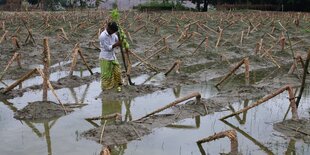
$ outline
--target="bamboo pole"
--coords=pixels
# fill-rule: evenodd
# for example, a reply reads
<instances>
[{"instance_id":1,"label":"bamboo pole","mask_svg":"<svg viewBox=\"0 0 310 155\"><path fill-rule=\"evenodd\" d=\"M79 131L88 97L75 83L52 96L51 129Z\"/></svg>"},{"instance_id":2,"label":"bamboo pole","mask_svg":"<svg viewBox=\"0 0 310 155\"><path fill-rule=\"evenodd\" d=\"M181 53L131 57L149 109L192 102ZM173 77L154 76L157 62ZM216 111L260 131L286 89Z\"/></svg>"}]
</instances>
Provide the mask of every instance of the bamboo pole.
<instances>
[{"instance_id":1,"label":"bamboo pole","mask_svg":"<svg viewBox=\"0 0 310 155\"><path fill-rule=\"evenodd\" d=\"M229 154L236 155L238 154L238 141L237 134L235 130L228 130L224 131L221 132L217 133L216 133L213 135L206 138L201 139L196 142L198 144L199 144L212 141L222 138L227 137L230 139L231 146L231 150Z\"/></svg>"},{"instance_id":2,"label":"bamboo pole","mask_svg":"<svg viewBox=\"0 0 310 155\"><path fill-rule=\"evenodd\" d=\"M15 88L15 87L27 79L36 72L36 69L34 69L32 70L23 76L12 84L6 88L2 90L2 94L3 92L4 94Z\"/></svg>"},{"instance_id":3,"label":"bamboo pole","mask_svg":"<svg viewBox=\"0 0 310 155\"><path fill-rule=\"evenodd\" d=\"M226 119L235 115L237 115L246 111L263 103L276 96L280 94L286 90L289 92L289 96L290 96L289 101L290 99L290 105L292 109L292 113L293 119L298 119L298 117L297 110L295 102L295 97L293 96L291 96L293 93L292 89L290 85L287 85L283 87L268 95L267 96L260 99L251 105L246 107L245 108L238 111L229 115L223 117L219 120L223 120ZM294 105L295 103L295 107Z\"/></svg>"},{"instance_id":4,"label":"bamboo pole","mask_svg":"<svg viewBox=\"0 0 310 155\"><path fill-rule=\"evenodd\" d=\"M139 119L136 120L140 120L142 119L150 116L160 112L171 107L176 105L191 98L196 97L197 102L200 102L201 97L200 93L196 92L192 93L188 95L178 99L173 102L172 102L167 105L152 112L144 116Z\"/></svg>"}]
</instances>

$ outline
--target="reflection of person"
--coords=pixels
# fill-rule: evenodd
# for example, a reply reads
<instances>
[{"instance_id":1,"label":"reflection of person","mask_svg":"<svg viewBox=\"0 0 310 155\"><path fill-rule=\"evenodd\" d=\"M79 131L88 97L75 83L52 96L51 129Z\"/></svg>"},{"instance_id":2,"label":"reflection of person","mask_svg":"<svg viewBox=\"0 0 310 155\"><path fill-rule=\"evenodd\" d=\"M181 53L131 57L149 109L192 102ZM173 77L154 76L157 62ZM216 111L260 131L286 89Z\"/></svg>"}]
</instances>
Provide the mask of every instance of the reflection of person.
<instances>
[{"instance_id":1,"label":"reflection of person","mask_svg":"<svg viewBox=\"0 0 310 155\"><path fill-rule=\"evenodd\" d=\"M116 34L114 33L118 31L118 27L116 23L114 22L110 22L107 26L106 30L101 33L99 37L100 47L100 56L99 54L101 73L101 84L102 90L106 90L111 89L116 86L118 91L122 91L120 86L122 85L121 80L121 71L120 66L117 60L114 52L114 48L120 46L121 44Z\"/></svg>"}]
</instances>

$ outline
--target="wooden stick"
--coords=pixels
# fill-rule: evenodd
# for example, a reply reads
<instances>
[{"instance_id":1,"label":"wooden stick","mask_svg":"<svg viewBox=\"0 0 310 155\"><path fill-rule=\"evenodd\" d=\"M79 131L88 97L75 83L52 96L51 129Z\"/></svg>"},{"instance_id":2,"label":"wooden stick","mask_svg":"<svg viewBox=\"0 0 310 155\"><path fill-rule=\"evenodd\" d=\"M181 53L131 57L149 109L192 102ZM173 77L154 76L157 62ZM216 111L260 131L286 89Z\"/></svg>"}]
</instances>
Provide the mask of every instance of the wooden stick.
<instances>
[{"instance_id":1,"label":"wooden stick","mask_svg":"<svg viewBox=\"0 0 310 155\"><path fill-rule=\"evenodd\" d=\"M251 105L246 107L245 108L238 111L229 115L223 117L219 120L223 120L226 119L235 115L237 115L246 111L263 103L276 96L280 94L286 90L291 91L291 86L287 85L288 86L285 86L268 95L267 96L260 99ZM294 104L293 100L296 98L290 98L290 105ZM297 107L295 106L291 106L292 110L292 112L297 112L297 111L295 108L294 110L292 109ZM299 115L297 115L297 114L293 114L293 118Z\"/></svg>"},{"instance_id":2,"label":"wooden stick","mask_svg":"<svg viewBox=\"0 0 310 155\"><path fill-rule=\"evenodd\" d=\"M20 49L20 45L19 44L16 36L13 36L12 39L13 46L14 44L16 47L16 48Z\"/></svg>"},{"instance_id":3,"label":"wooden stick","mask_svg":"<svg viewBox=\"0 0 310 155\"><path fill-rule=\"evenodd\" d=\"M121 119L122 115L119 113L115 113L107 115L97 117L85 118L87 120L102 120L105 119L103 120L114 119Z\"/></svg>"},{"instance_id":4,"label":"wooden stick","mask_svg":"<svg viewBox=\"0 0 310 155\"><path fill-rule=\"evenodd\" d=\"M15 88L15 87L27 79L32 75L35 73L36 73L36 69L34 69L32 70L16 81L12 84L6 88L2 90L2 94L3 92L4 94Z\"/></svg>"},{"instance_id":5,"label":"wooden stick","mask_svg":"<svg viewBox=\"0 0 310 155\"><path fill-rule=\"evenodd\" d=\"M80 56L81 57L84 64L87 68L91 75L93 75L93 73L91 69L87 63L83 55L81 50L79 49L78 48L78 52Z\"/></svg>"},{"instance_id":6,"label":"wooden stick","mask_svg":"<svg viewBox=\"0 0 310 155\"><path fill-rule=\"evenodd\" d=\"M142 119L150 116L160 112L166 109L176 105L191 98L196 97L197 102L199 102L201 98L201 97L200 93L196 92L192 93L188 95L178 99L171 103L170 103L167 105L152 112L144 116L139 119L136 120L140 120Z\"/></svg>"},{"instance_id":7,"label":"wooden stick","mask_svg":"<svg viewBox=\"0 0 310 155\"><path fill-rule=\"evenodd\" d=\"M63 28L58 29L61 30L65 39L68 41L69 41L69 40Z\"/></svg>"}]
</instances>

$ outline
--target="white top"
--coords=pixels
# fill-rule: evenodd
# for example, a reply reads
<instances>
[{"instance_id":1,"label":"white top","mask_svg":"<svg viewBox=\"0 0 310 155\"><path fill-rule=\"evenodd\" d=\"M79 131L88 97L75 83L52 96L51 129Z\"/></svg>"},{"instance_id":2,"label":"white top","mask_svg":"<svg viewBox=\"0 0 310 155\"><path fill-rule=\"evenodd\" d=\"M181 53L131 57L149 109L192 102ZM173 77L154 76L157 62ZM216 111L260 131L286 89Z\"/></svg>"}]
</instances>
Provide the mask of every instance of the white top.
<instances>
[{"instance_id":1,"label":"white top","mask_svg":"<svg viewBox=\"0 0 310 155\"><path fill-rule=\"evenodd\" d=\"M116 60L115 53L113 50L112 46L117 42L118 42L118 38L116 34L115 33L111 35L108 34L107 30L105 30L100 34L99 39L100 45L100 49L101 51L99 55L99 59L114 60Z\"/></svg>"}]
</instances>

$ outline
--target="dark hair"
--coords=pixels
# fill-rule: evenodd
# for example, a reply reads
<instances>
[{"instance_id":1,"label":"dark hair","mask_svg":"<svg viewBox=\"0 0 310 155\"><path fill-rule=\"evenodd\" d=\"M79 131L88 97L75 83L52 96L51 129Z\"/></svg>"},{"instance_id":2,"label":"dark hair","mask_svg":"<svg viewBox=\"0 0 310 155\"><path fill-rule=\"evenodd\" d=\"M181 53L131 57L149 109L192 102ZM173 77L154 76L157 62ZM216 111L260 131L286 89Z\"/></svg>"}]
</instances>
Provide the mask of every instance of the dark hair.
<instances>
[{"instance_id":1,"label":"dark hair","mask_svg":"<svg viewBox=\"0 0 310 155\"><path fill-rule=\"evenodd\" d=\"M116 22L109 22L108 24L108 28L113 31L116 32L118 31L118 26Z\"/></svg>"}]
</instances>

